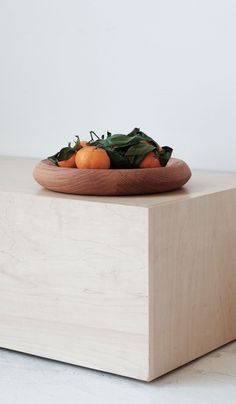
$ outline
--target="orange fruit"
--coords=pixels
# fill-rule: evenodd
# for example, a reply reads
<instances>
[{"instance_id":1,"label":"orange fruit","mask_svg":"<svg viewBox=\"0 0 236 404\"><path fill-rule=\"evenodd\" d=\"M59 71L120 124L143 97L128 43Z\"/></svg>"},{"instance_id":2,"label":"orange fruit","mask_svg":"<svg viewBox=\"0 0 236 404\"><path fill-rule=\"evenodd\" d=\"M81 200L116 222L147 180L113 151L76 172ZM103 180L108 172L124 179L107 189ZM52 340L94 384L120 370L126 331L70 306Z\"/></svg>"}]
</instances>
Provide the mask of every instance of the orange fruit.
<instances>
[{"instance_id":1,"label":"orange fruit","mask_svg":"<svg viewBox=\"0 0 236 404\"><path fill-rule=\"evenodd\" d=\"M76 150L75 152L70 158L66 160L58 161L58 163L57 163L59 167L68 168L76 168L76 164L75 162ZM84 140L83 140L81 141L80 142L80 147L82 148L86 146L88 142Z\"/></svg>"},{"instance_id":2,"label":"orange fruit","mask_svg":"<svg viewBox=\"0 0 236 404\"><path fill-rule=\"evenodd\" d=\"M160 161L157 159L155 154L152 150L151 152L149 152L141 162L139 165L139 168L150 168L161 167Z\"/></svg>"},{"instance_id":3,"label":"orange fruit","mask_svg":"<svg viewBox=\"0 0 236 404\"><path fill-rule=\"evenodd\" d=\"M84 169L109 169L110 165L110 159L108 155L105 150L101 148L97 148L96 146L85 146L80 149L76 154L75 161L77 168Z\"/></svg>"},{"instance_id":4,"label":"orange fruit","mask_svg":"<svg viewBox=\"0 0 236 404\"><path fill-rule=\"evenodd\" d=\"M59 160L58 165L59 167L68 168L76 168L75 158L76 154L75 152L69 159L60 161Z\"/></svg>"}]
</instances>

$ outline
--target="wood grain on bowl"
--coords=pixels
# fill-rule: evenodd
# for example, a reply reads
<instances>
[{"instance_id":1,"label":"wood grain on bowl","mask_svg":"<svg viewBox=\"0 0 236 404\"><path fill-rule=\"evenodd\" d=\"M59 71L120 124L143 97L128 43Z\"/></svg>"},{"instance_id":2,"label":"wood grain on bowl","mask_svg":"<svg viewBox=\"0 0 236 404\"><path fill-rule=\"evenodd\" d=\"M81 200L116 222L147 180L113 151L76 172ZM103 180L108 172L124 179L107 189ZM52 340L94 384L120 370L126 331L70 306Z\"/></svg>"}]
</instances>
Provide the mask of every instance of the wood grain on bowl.
<instances>
[{"instance_id":1,"label":"wood grain on bowl","mask_svg":"<svg viewBox=\"0 0 236 404\"><path fill-rule=\"evenodd\" d=\"M139 169L90 169L62 168L55 165L48 160L43 160L38 163L34 169L33 174L36 181L43 187L53 191L72 194L85 195L137 195L158 193L177 189L184 185L191 177L191 170L185 162L179 159L171 158L166 167Z\"/></svg>"}]
</instances>

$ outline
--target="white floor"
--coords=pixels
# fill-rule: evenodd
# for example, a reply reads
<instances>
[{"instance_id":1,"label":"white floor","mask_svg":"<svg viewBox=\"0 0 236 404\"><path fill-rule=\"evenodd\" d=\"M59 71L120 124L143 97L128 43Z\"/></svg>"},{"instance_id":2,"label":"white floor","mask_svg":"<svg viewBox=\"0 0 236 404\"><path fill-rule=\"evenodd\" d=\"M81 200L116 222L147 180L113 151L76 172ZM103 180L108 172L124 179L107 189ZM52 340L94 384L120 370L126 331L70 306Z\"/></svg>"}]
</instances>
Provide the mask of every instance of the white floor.
<instances>
[{"instance_id":1,"label":"white floor","mask_svg":"<svg viewBox=\"0 0 236 404\"><path fill-rule=\"evenodd\" d=\"M0 349L0 404L7 404L100 404L206 404L236 404L236 341L223 347L149 384L126 378L52 361L18 353L6 350Z\"/></svg>"}]
</instances>

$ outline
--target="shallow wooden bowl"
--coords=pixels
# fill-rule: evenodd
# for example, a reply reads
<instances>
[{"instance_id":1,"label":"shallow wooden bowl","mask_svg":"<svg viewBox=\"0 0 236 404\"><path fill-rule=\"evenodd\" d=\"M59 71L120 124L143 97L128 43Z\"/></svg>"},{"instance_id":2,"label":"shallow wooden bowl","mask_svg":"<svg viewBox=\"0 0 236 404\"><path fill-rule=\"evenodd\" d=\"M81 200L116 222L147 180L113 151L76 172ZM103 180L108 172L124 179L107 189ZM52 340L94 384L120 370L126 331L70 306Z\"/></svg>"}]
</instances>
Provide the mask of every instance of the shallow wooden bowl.
<instances>
[{"instance_id":1,"label":"shallow wooden bowl","mask_svg":"<svg viewBox=\"0 0 236 404\"><path fill-rule=\"evenodd\" d=\"M133 195L150 194L168 191L178 189L188 181L191 176L191 171L187 164L183 161L178 159L171 158L166 167L156 168L134 169L88 169L66 168L58 167L46 159L41 161L34 167L33 175L36 181L42 186L50 190L58 192L82 195Z\"/></svg>"}]
</instances>

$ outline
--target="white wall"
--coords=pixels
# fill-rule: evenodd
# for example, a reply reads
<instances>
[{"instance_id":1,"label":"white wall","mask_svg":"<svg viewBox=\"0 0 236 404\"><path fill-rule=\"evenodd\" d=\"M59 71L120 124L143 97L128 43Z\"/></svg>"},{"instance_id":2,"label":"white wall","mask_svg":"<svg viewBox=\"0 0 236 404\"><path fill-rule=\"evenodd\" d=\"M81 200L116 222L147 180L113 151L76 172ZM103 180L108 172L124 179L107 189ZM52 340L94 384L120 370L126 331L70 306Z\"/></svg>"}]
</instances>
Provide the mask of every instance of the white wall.
<instances>
[{"instance_id":1,"label":"white wall","mask_svg":"<svg viewBox=\"0 0 236 404\"><path fill-rule=\"evenodd\" d=\"M126 132L137 126L164 144L173 146L175 155L186 160L193 167L236 171L236 77L235 39L236 35L236 0L14 0L0 0L0 44L1 48L0 81L1 90L0 97L0 154L32 156L46 156L55 152L77 133L83 138L88 136L88 131L92 129L100 133L108 129L113 132Z\"/></svg>"}]
</instances>

